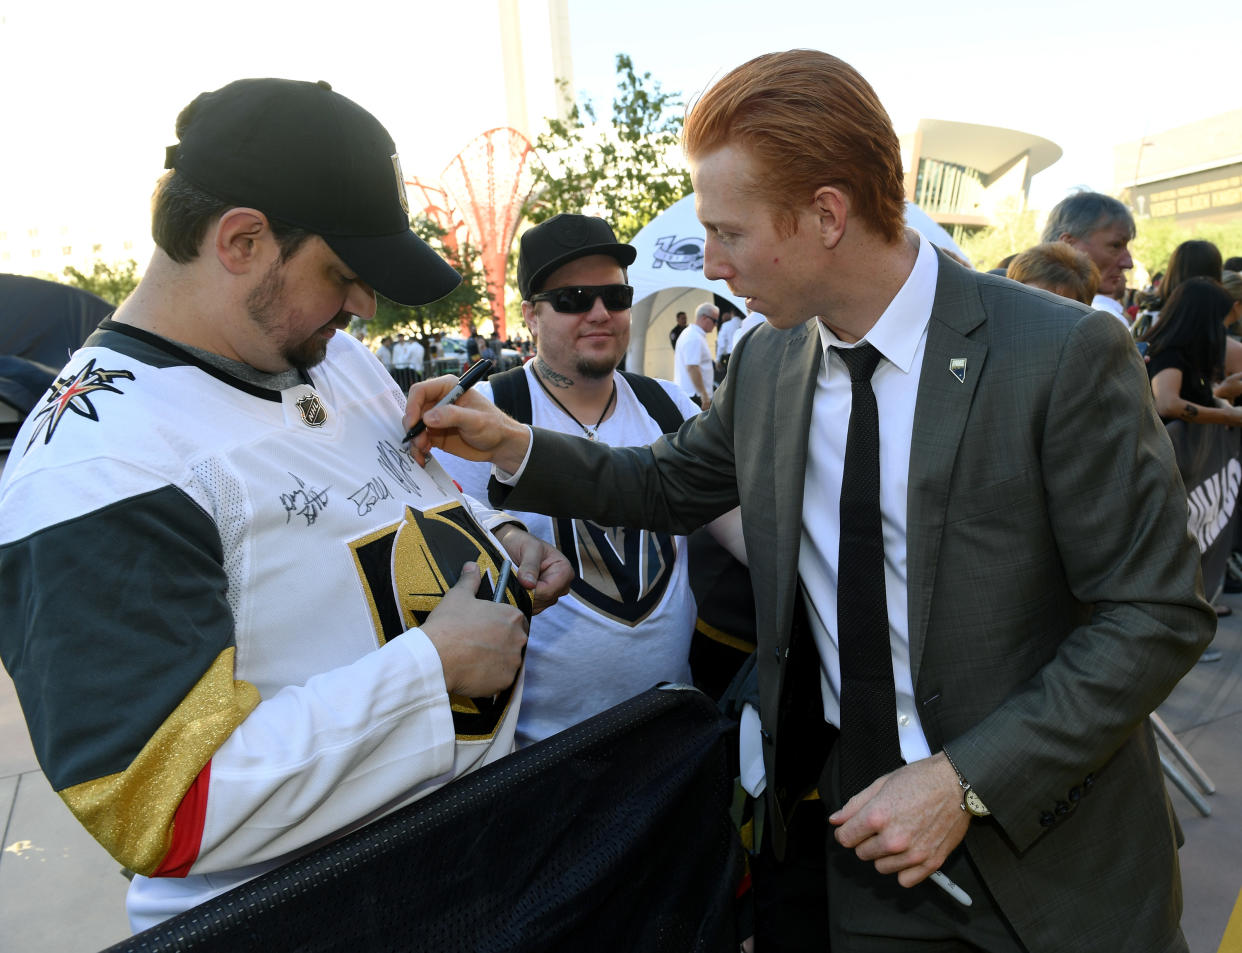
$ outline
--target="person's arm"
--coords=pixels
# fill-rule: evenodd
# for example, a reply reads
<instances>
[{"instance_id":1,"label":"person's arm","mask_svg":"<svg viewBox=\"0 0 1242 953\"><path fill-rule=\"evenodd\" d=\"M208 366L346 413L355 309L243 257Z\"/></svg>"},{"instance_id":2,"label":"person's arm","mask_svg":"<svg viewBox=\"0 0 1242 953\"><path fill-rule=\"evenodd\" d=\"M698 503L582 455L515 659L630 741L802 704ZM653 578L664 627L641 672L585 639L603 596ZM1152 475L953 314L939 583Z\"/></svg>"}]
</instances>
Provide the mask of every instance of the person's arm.
<instances>
[{"instance_id":1,"label":"person's arm","mask_svg":"<svg viewBox=\"0 0 1242 953\"><path fill-rule=\"evenodd\" d=\"M487 697L509 687L520 664L527 623L518 609L473 598L479 572L469 568L420 629L409 630L370 653L266 697L235 675L233 621L220 537L211 518L179 489L165 485L0 546L0 647L24 704L39 760L53 786L77 818L121 864L142 874L175 876L226 870L274 859L306 847L436 788L479 761L491 742L459 752L448 692ZM20 494L8 494L4 506L21 506Z\"/></svg>"},{"instance_id":2,"label":"person's arm","mask_svg":"<svg viewBox=\"0 0 1242 953\"><path fill-rule=\"evenodd\" d=\"M1227 335L1226 342L1225 369L1226 375L1234 375L1242 373L1242 341Z\"/></svg>"},{"instance_id":3,"label":"person's arm","mask_svg":"<svg viewBox=\"0 0 1242 953\"><path fill-rule=\"evenodd\" d=\"M703 375L699 366L691 364L686 367L687 373L700 400L703 409L707 409L711 401L711 391L707 384L703 379Z\"/></svg>"},{"instance_id":4,"label":"person's arm","mask_svg":"<svg viewBox=\"0 0 1242 953\"><path fill-rule=\"evenodd\" d=\"M1214 396L1229 403L1231 403L1242 394L1242 371L1230 374L1213 388Z\"/></svg>"},{"instance_id":5,"label":"person's arm","mask_svg":"<svg viewBox=\"0 0 1242 953\"><path fill-rule=\"evenodd\" d=\"M1193 423L1220 424L1231 426L1242 425L1242 407L1224 406L1206 406L1192 402L1180 396L1183 375L1180 369L1168 366L1151 377L1151 388L1157 413L1164 420L1178 419ZM1242 386L1238 386L1238 392L1242 392Z\"/></svg>"}]
</instances>

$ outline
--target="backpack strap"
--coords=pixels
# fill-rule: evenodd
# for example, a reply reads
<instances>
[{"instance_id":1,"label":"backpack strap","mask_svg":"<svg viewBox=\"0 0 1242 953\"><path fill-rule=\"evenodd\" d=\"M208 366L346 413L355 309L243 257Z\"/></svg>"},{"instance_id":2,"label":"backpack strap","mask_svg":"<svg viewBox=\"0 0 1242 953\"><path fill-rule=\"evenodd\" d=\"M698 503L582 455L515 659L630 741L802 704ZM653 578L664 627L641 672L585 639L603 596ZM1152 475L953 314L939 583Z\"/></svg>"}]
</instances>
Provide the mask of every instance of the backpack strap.
<instances>
[{"instance_id":1,"label":"backpack strap","mask_svg":"<svg viewBox=\"0 0 1242 953\"><path fill-rule=\"evenodd\" d=\"M630 385L636 396L650 417L658 423L664 433L674 433L679 430L685 419L673 400L656 379L626 371L621 371L622 375Z\"/></svg>"},{"instance_id":2,"label":"backpack strap","mask_svg":"<svg viewBox=\"0 0 1242 953\"><path fill-rule=\"evenodd\" d=\"M530 424L532 419L532 408L528 383L523 364L505 371L493 374L488 380L492 390L492 400L497 407L521 423ZM508 489L493 476L489 478L488 488L489 502L496 506L495 501L501 500Z\"/></svg>"},{"instance_id":3,"label":"backpack strap","mask_svg":"<svg viewBox=\"0 0 1242 953\"><path fill-rule=\"evenodd\" d=\"M685 420L676 403L655 379L631 372L620 371L649 416L658 424L664 433L675 433ZM524 367L520 365L505 371L493 374L488 380L491 386L493 404L521 423L530 424L533 417L529 386ZM498 499L497 493L503 493L504 488L493 476L489 481L489 498Z\"/></svg>"},{"instance_id":4,"label":"backpack strap","mask_svg":"<svg viewBox=\"0 0 1242 953\"><path fill-rule=\"evenodd\" d=\"M495 373L487 379L492 389L493 404L521 423L530 424L532 419L532 409L528 382L523 365L519 365L503 372Z\"/></svg>"}]
</instances>

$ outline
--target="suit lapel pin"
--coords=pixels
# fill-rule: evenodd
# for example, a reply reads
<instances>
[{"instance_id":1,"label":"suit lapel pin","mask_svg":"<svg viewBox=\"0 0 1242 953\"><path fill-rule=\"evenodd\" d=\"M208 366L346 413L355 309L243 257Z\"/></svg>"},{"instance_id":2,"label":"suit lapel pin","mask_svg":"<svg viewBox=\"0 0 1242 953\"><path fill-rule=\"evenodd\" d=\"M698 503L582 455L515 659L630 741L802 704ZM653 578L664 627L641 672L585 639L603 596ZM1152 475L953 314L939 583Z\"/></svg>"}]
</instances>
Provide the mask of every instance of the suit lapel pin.
<instances>
[{"instance_id":1,"label":"suit lapel pin","mask_svg":"<svg viewBox=\"0 0 1242 953\"><path fill-rule=\"evenodd\" d=\"M966 358L952 358L949 363L949 370L960 383L965 383L965 374L967 361Z\"/></svg>"}]
</instances>

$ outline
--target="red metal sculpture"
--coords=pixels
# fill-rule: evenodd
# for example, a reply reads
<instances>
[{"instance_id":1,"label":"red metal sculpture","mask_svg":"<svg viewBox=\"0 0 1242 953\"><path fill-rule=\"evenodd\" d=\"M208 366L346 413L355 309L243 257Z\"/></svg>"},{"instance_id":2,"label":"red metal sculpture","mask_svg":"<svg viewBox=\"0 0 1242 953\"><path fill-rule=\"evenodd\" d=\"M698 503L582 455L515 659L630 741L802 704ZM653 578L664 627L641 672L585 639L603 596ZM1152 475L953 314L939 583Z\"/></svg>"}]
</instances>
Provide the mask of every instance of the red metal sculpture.
<instances>
[{"instance_id":1,"label":"red metal sculpture","mask_svg":"<svg viewBox=\"0 0 1242 953\"><path fill-rule=\"evenodd\" d=\"M443 193L465 226L471 239L478 249L487 283L492 314L496 332L502 339L506 337L504 300L507 259L523 207L534 186L532 163L534 151L529 141L515 129L502 127L487 131L473 140L450 162L441 175Z\"/></svg>"}]
</instances>

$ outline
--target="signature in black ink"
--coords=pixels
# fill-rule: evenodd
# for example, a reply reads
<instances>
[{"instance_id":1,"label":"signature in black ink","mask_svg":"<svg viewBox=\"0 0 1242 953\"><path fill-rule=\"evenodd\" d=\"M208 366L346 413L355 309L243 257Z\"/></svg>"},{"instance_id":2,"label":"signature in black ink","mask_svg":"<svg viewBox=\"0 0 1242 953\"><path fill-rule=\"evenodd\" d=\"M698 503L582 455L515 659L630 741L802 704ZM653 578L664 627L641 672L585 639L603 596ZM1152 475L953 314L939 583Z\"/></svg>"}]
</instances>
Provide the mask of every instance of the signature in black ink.
<instances>
[{"instance_id":1,"label":"signature in black ink","mask_svg":"<svg viewBox=\"0 0 1242 953\"><path fill-rule=\"evenodd\" d=\"M421 489L416 481L415 476L418 468L408 453L386 441L381 441L376 445L379 452L378 463L403 489L420 497L422 493Z\"/></svg>"},{"instance_id":2,"label":"signature in black ink","mask_svg":"<svg viewBox=\"0 0 1242 953\"><path fill-rule=\"evenodd\" d=\"M364 486L350 495L349 499L355 503L359 516L365 516L382 500L390 498L392 495L382 478L377 476L371 480Z\"/></svg>"},{"instance_id":3,"label":"signature in black ink","mask_svg":"<svg viewBox=\"0 0 1242 953\"><path fill-rule=\"evenodd\" d=\"M298 489L281 494L280 501L286 512L286 524L290 521L294 514L304 518L307 526L311 526L328 503L328 488L321 489L313 487L308 488L303 480L295 474L289 473L298 484Z\"/></svg>"}]
</instances>

